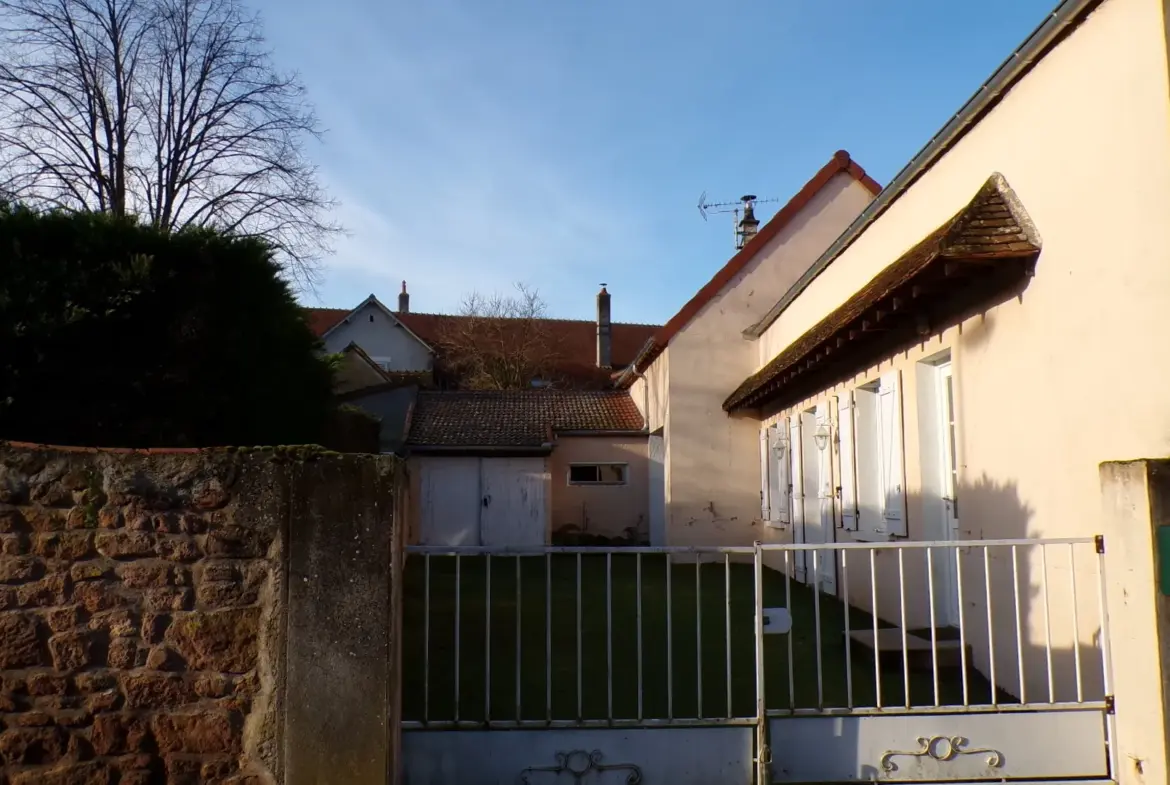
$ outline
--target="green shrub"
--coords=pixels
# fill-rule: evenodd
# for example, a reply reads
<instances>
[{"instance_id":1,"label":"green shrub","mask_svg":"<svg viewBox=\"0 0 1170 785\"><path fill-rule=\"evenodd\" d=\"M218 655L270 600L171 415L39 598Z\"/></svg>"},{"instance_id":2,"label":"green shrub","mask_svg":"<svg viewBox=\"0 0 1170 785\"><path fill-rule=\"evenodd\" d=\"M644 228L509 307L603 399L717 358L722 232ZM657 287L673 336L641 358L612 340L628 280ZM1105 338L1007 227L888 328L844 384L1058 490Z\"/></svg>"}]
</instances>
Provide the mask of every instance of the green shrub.
<instances>
[{"instance_id":1,"label":"green shrub","mask_svg":"<svg viewBox=\"0 0 1170 785\"><path fill-rule=\"evenodd\" d=\"M135 221L88 213L37 213L18 206L0 205L0 438L62 444L118 446L193 446L319 442L330 408L331 372L265 242L199 230L169 234Z\"/></svg>"}]
</instances>

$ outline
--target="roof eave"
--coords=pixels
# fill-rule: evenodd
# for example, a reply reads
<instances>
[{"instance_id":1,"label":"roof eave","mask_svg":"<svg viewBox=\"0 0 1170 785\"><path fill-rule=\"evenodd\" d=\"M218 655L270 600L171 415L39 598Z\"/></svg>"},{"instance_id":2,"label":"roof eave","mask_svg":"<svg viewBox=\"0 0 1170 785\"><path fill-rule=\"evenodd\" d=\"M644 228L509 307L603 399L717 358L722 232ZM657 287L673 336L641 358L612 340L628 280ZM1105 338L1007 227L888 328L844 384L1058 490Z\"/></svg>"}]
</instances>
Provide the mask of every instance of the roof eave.
<instances>
[{"instance_id":1,"label":"roof eave","mask_svg":"<svg viewBox=\"0 0 1170 785\"><path fill-rule=\"evenodd\" d=\"M904 193L975 126L1031 68L1092 12L1104 0L1064 0L997 69L964 104L942 129L933 136L863 211L763 317L741 334L749 340L757 340L811 283Z\"/></svg>"}]
</instances>

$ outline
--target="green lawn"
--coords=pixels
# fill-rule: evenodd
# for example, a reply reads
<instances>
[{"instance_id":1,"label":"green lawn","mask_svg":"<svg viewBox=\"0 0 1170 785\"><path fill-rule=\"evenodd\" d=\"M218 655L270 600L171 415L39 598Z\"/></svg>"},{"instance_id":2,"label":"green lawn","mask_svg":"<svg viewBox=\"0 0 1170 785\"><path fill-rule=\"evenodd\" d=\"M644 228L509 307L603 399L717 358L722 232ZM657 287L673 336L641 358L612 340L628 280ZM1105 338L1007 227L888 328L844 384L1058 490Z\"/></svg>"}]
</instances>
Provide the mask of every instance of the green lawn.
<instances>
[{"instance_id":1,"label":"green lawn","mask_svg":"<svg viewBox=\"0 0 1170 785\"><path fill-rule=\"evenodd\" d=\"M701 604L696 604L696 566L692 563L671 566L671 652L668 658L666 560L661 554L641 557L643 718L754 717L753 573L751 564L730 565L731 708L728 712L725 572L723 564L704 564L699 570ZM521 599L517 615L517 568L514 557L491 557L489 640L487 557L460 558L459 720L484 720L487 662L490 655L490 719L547 719L546 696L550 691L546 666L546 560L544 556L520 558ZM551 714L553 719L606 719L608 714L606 556L592 554L581 556L581 707L578 715L577 555L563 554L551 557ZM423 720L425 700L430 721L455 718L455 558L447 556L430 557L429 669L424 668L425 614L425 559L412 554L406 567L404 642L404 718ZM790 698L787 634L765 637L766 693L768 709L818 707L814 591L792 580L794 692ZM611 559L610 605L612 616L612 716L617 719L638 717L637 556L617 553ZM820 600L823 705L830 708L846 705L845 605L822 593ZM854 706L875 706L875 680L872 656L855 646L852 655ZM905 704L901 658L882 662L882 704ZM934 704L932 673L911 671L909 689L913 705ZM764 607L786 606L784 574L765 570ZM943 677L942 703L962 702L961 676L953 671ZM976 671L968 670L971 703L989 703L989 685ZM871 628L872 616L855 608L849 610L851 630ZM520 702L517 708L517 616L520 624ZM696 680L701 657L702 687Z\"/></svg>"}]
</instances>

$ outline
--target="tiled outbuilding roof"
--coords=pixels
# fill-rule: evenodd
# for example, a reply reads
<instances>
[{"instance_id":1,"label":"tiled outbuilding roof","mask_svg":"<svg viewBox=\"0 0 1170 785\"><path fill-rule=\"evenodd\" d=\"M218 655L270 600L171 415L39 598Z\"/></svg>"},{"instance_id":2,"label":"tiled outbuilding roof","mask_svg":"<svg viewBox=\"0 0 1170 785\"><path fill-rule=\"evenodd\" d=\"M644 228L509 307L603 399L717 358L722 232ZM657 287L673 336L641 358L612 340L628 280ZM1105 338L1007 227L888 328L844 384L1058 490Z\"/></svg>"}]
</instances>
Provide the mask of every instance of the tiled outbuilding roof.
<instances>
[{"instance_id":1,"label":"tiled outbuilding roof","mask_svg":"<svg viewBox=\"0 0 1170 785\"><path fill-rule=\"evenodd\" d=\"M644 421L628 393L616 391L527 390L419 392L407 441L411 446L460 447L539 447L550 442L555 431L641 431Z\"/></svg>"}]
</instances>

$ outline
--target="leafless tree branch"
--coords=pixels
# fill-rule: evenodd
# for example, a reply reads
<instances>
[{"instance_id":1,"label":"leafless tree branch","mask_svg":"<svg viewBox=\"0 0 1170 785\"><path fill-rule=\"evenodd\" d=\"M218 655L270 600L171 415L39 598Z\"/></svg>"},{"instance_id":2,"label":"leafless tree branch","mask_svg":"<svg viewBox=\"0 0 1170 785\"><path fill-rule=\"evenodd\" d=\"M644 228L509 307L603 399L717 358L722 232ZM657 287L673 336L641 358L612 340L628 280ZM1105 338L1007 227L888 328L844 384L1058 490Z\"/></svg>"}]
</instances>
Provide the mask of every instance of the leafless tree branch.
<instances>
[{"instance_id":1,"label":"leafless tree branch","mask_svg":"<svg viewBox=\"0 0 1170 785\"><path fill-rule=\"evenodd\" d=\"M245 10L239 0L0 0L0 192L37 204L141 215L168 231L196 225L264 236L280 250L288 275L302 285L313 285L318 262L339 229L328 217L332 204L303 148L307 140L320 138L322 131L297 75L278 72L265 45L259 19Z\"/></svg>"},{"instance_id":2,"label":"leafless tree branch","mask_svg":"<svg viewBox=\"0 0 1170 785\"><path fill-rule=\"evenodd\" d=\"M473 291L462 301L459 317L446 320L440 331L437 349L448 372L457 378L460 386L473 389L530 389L535 379L547 384L557 384L556 371L561 351L560 336L549 328L546 304L535 289L521 283L515 286L516 294L483 294Z\"/></svg>"}]
</instances>

